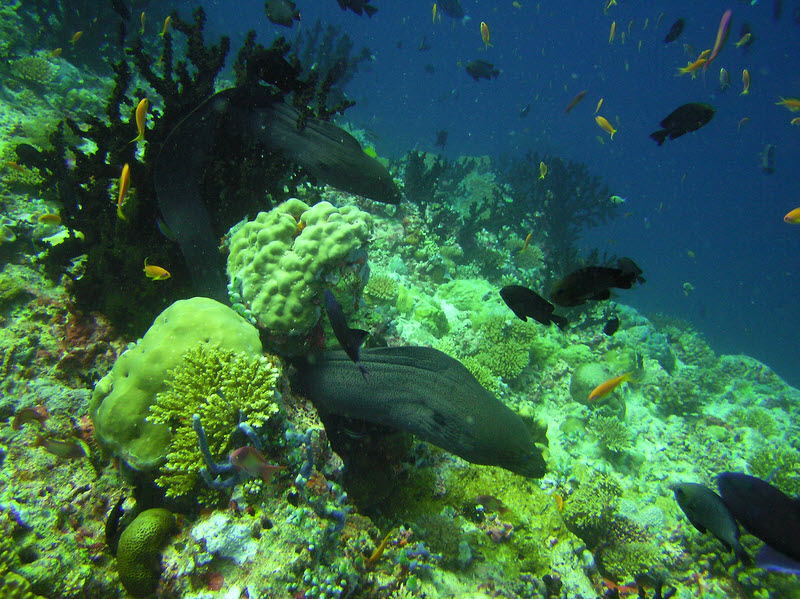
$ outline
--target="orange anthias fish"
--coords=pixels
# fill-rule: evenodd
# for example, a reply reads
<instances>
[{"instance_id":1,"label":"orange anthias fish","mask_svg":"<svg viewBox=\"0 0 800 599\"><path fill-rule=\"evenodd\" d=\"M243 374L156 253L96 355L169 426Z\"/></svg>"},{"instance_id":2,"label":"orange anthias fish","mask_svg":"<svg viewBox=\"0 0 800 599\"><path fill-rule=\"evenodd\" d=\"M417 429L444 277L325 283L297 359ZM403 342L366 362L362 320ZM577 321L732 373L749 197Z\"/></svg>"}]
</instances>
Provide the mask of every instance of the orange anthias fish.
<instances>
[{"instance_id":1,"label":"orange anthias fish","mask_svg":"<svg viewBox=\"0 0 800 599\"><path fill-rule=\"evenodd\" d=\"M146 98L142 98L138 104L135 113L135 118L138 134L130 143L141 141L143 141L146 128L146 119L149 106L149 102Z\"/></svg>"},{"instance_id":2,"label":"orange anthias fish","mask_svg":"<svg viewBox=\"0 0 800 599\"><path fill-rule=\"evenodd\" d=\"M709 66L720 52L726 41L728 36L732 13L732 9L729 9L724 12L719 25L716 40L704 69Z\"/></svg>"},{"instance_id":3,"label":"orange anthias fish","mask_svg":"<svg viewBox=\"0 0 800 599\"><path fill-rule=\"evenodd\" d=\"M610 134L612 141L614 135L617 131L609 122L608 120L601 116L596 116L595 119L597 124L605 131Z\"/></svg>"},{"instance_id":4,"label":"orange anthias fish","mask_svg":"<svg viewBox=\"0 0 800 599\"><path fill-rule=\"evenodd\" d=\"M45 406L33 406L19 409L14 414L12 425L12 430L21 430L25 424L34 421L38 422L41 427L44 427L45 420L49 417L49 413Z\"/></svg>"},{"instance_id":5,"label":"orange anthias fish","mask_svg":"<svg viewBox=\"0 0 800 599\"><path fill-rule=\"evenodd\" d=\"M532 232L526 236L523 246L519 251L518 253L520 254L524 252L527 248L529 244L530 240L532 236Z\"/></svg>"},{"instance_id":6,"label":"orange anthias fish","mask_svg":"<svg viewBox=\"0 0 800 599\"><path fill-rule=\"evenodd\" d=\"M47 213L39 216L37 220L40 223L44 225L61 225L62 220L59 214L55 213Z\"/></svg>"},{"instance_id":7,"label":"orange anthias fish","mask_svg":"<svg viewBox=\"0 0 800 599\"><path fill-rule=\"evenodd\" d=\"M696 73L699 69L704 67L707 63L707 59L702 56L703 55L693 62L689 62L686 67L678 68L678 72L676 76L678 76L689 73L692 75L692 79L696 77Z\"/></svg>"},{"instance_id":8,"label":"orange anthias fish","mask_svg":"<svg viewBox=\"0 0 800 599\"><path fill-rule=\"evenodd\" d=\"M171 21L171 16L169 16L165 19L162 30L159 34L159 37L163 37L167 32L169 28Z\"/></svg>"},{"instance_id":9,"label":"orange anthias fish","mask_svg":"<svg viewBox=\"0 0 800 599\"><path fill-rule=\"evenodd\" d=\"M744 35L736 42L735 46L738 48L743 46L746 45L751 38L752 34L749 32Z\"/></svg>"},{"instance_id":10,"label":"orange anthias fish","mask_svg":"<svg viewBox=\"0 0 800 599\"><path fill-rule=\"evenodd\" d=\"M49 55L50 58L55 58L59 57L62 53L62 48L58 48L54 49Z\"/></svg>"},{"instance_id":11,"label":"orange anthias fish","mask_svg":"<svg viewBox=\"0 0 800 599\"><path fill-rule=\"evenodd\" d=\"M743 90L739 95L745 95L749 94L750 81L750 77L748 69L744 69L742 73Z\"/></svg>"},{"instance_id":12,"label":"orange anthias fish","mask_svg":"<svg viewBox=\"0 0 800 599\"><path fill-rule=\"evenodd\" d=\"M796 208L785 215L783 220L789 224L800 224L800 208Z\"/></svg>"},{"instance_id":13,"label":"orange anthias fish","mask_svg":"<svg viewBox=\"0 0 800 599\"><path fill-rule=\"evenodd\" d=\"M145 31L146 15L143 11L140 16L141 25L140 34L144 35Z\"/></svg>"},{"instance_id":14,"label":"orange anthias fish","mask_svg":"<svg viewBox=\"0 0 800 599\"><path fill-rule=\"evenodd\" d=\"M548 171L548 168L546 164L542 161L540 161L539 168L539 172L540 174L538 179L543 181Z\"/></svg>"},{"instance_id":15,"label":"orange anthias fish","mask_svg":"<svg viewBox=\"0 0 800 599\"><path fill-rule=\"evenodd\" d=\"M605 397L615 390L618 386L625 382L630 380L634 372L635 371L630 371L622 375L615 377L604 382L597 386L589 395L587 401L591 401Z\"/></svg>"},{"instance_id":16,"label":"orange anthias fish","mask_svg":"<svg viewBox=\"0 0 800 599\"><path fill-rule=\"evenodd\" d=\"M609 36L609 40L608 38L609 43L613 43L614 39L615 39L616 29L616 23L614 20L611 25Z\"/></svg>"},{"instance_id":17,"label":"orange anthias fish","mask_svg":"<svg viewBox=\"0 0 800 599\"><path fill-rule=\"evenodd\" d=\"M597 104L594 112L595 116L599 111L602 106L604 99L602 98L601 97Z\"/></svg>"},{"instance_id":18,"label":"orange anthias fish","mask_svg":"<svg viewBox=\"0 0 800 599\"><path fill-rule=\"evenodd\" d=\"M259 477L266 483L270 483L275 472L283 469L282 467L270 464L266 460L263 455L254 448L249 446L245 446L232 451L229 456L230 464L240 471L242 471L253 477Z\"/></svg>"},{"instance_id":19,"label":"orange anthias fish","mask_svg":"<svg viewBox=\"0 0 800 599\"><path fill-rule=\"evenodd\" d=\"M125 163L122 170L119 182L119 191L117 205L117 216L122 220L127 220L122 210L125 197L130 185L130 168L128 163Z\"/></svg>"},{"instance_id":20,"label":"orange anthias fish","mask_svg":"<svg viewBox=\"0 0 800 599\"><path fill-rule=\"evenodd\" d=\"M153 265L148 265L147 260L149 259L145 258L143 271L148 278L155 281L159 281L169 279L171 276L169 272L165 269L159 266Z\"/></svg>"},{"instance_id":21,"label":"orange anthias fish","mask_svg":"<svg viewBox=\"0 0 800 599\"><path fill-rule=\"evenodd\" d=\"M485 22L480 22L480 28L481 38L485 44L485 48L488 49L488 47L493 46L490 42L490 34L488 26Z\"/></svg>"},{"instance_id":22,"label":"orange anthias fish","mask_svg":"<svg viewBox=\"0 0 800 599\"><path fill-rule=\"evenodd\" d=\"M786 107L789 111L795 112L800 111L800 98L796 98L792 97L786 98L780 97L778 102L776 102L776 105L781 105Z\"/></svg>"},{"instance_id":23,"label":"orange anthias fish","mask_svg":"<svg viewBox=\"0 0 800 599\"><path fill-rule=\"evenodd\" d=\"M790 122L791 125L800 125L800 117L794 117Z\"/></svg>"},{"instance_id":24,"label":"orange anthias fish","mask_svg":"<svg viewBox=\"0 0 800 599\"><path fill-rule=\"evenodd\" d=\"M432 22L434 23L436 22L437 10L437 5L438 4L434 3L432 9Z\"/></svg>"},{"instance_id":25,"label":"orange anthias fish","mask_svg":"<svg viewBox=\"0 0 800 599\"><path fill-rule=\"evenodd\" d=\"M76 459L86 457L89 453L86 444L79 440L74 440L66 441L43 436L38 434L33 445L35 447L41 447L50 454L63 459Z\"/></svg>"},{"instance_id":26,"label":"orange anthias fish","mask_svg":"<svg viewBox=\"0 0 800 599\"><path fill-rule=\"evenodd\" d=\"M69 42L74 46L77 41L82 37L83 33L83 31L77 31L72 37Z\"/></svg>"},{"instance_id":27,"label":"orange anthias fish","mask_svg":"<svg viewBox=\"0 0 800 599\"><path fill-rule=\"evenodd\" d=\"M565 114L569 114L569 112L583 100L587 93L587 90L583 90L576 94L573 98L568 104L565 109Z\"/></svg>"}]
</instances>

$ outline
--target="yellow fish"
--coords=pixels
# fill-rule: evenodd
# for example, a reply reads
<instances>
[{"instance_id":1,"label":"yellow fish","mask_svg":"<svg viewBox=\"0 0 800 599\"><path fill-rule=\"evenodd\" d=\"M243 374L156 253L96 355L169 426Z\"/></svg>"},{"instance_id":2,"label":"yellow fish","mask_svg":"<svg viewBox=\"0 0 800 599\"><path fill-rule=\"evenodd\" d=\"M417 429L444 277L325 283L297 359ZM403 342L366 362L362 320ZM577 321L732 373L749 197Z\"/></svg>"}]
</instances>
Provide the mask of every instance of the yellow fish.
<instances>
[{"instance_id":1,"label":"yellow fish","mask_svg":"<svg viewBox=\"0 0 800 599\"><path fill-rule=\"evenodd\" d=\"M44 225L60 225L62 221L61 217L57 214L53 213L46 213L48 214L43 214L38 217L38 222Z\"/></svg>"},{"instance_id":2,"label":"yellow fish","mask_svg":"<svg viewBox=\"0 0 800 599\"><path fill-rule=\"evenodd\" d=\"M122 208L125 197L130 185L130 168L128 163L125 163L122 170L119 182L119 192L117 206L117 216L122 220L127 220L122 210Z\"/></svg>"},{"instance_id":3,"label":"yellow fish","mask_svg":"<svg viewBox=\"0 0 800 599\"><path fill-rule=\"evenodd\" d=\"M614 20L611 25L609 37L608 41L610 42L608 43L613 43L614 39L615 39L616 29L616 23Z\"/></svg>"},{"instance_id":4,"label":"yellow fish","mask_svg":"<svg viewBox=\"0 0 800 599\"><path fill-rule=\"evenodd\" d=\"M159 37L163 37L166 33L168 30L169 26L171 22L171 16L169 16L165 19L162 30L159 34Z\"/></svg>"},{"instance_id":5,"label":"yellow fish","mask_svg":"<svg viewBox=\"0 0 800 599\"><path fill-rule=\"evenodd\" d=\"M157 281L165 280L170 278L171 276L169 272L163 268L155 265L147 265L147 258L145 258L143 270L146 276L152 280Z\"/></svg>"},{"instance_id":6,"label":"yellow fish","mask_svg":"<svg viewBox=\"0 0 800 599\"><path fill-rule=\"evenodd\" d=\"M58 48L54 49L49 55L50 58L56 58L61 55L62 51L62 48Z\"/></svg>"},{"instance_id":7,"label":"yellow fish","mask_svg":"<svg viewBox=\"0 0 800 599\"><path fill-rule=\"evenodd\" d=\"M587 401L591 401L605 397L615 390L618 386L625 382L630 380L633 374L633 370L622 375L615 377L604 382L597 386L590 394L587 399Z\"/></svg>"},{"instance_id":8,"label":"yellow fish","mask_svg":"<svg viewBox=\"0 0 800 599\"><path fill-rule=\"evenodd\" d=\"M744 35L737 41L735 45L737 48L747 44L751 37L751 33L747 33Z\"/></svg>"},{"instance_id":9,"label":"yellow fish","mask_svg":"<svg viewBox=\"0 0 800 599\"><path fill-rule=\"evenodd\" d=\"M488 47L493 46L490 42L490 34L488 26L485 22L480 22L480 28L481 38L485 44L485 48L488 49Z\"/></svg>"},{"instance_id":10,"label":"yellow fish","mask_svg":"<svg viewBox=\"0 0 800 599\"><path fill-rule=\"evenodd\" d=\"M745 95L749 94L750 80L750 76L748 70L744 69L742 73L743 90L739 95Z\"/></svg>"},{"instance_id":11,"label":"yellow fish","mask_svg":"<svg viewBox=\"0 0 800 599\"><path fill-rule=\"evenodd\" d=\"M603 103L604 99L602 97L598 102L595 110L594 112L595 116L599 111Z\"/></svg>"},{"instance_id":12,"label":"yellow fish","mask_svg":"<svg viewBox=\"0 0 800 599\"><path fill-rule=\"evenodd\" d=\"M83 31L77 31L72 37L69 42L74 46L77 41L82 37L83 33Z\"/></svg>"},{"instance_id":13,"label":"yellow fish","mask_svg":"<svg viewBox=\"0 0 800 599\"><path fill-rule=\"evenodd\" d=\"M145 12L142 12L140 16L141 25L140 34L144 34L145 33L145 29L146 17Z\"/></svg>"},{"instance_id":14,"label":"yellow fish","mask_svg":"<svg viewBox=\"0 0 800 599\"><path fill-rule=\"evenodd\" d=\"M796 208L788 213L784 216L784 222L791 224L800 224L800 208Z\"/></svg>"},{"instance_id":15,"label":"yellow fish","mask_svg":"<svg viewBox=\"0 0 800 599\"><path fill-rule=\"evenodd\" d=\"M539 172L540 174L538 179L542 181L545 177L547 173L548 169L547 165L542 161L540 161L539 168Z\"/></svg>"},{"instance_id":16,"label":"yellow fish","mask_svg":"<svg viewBox=\"0 0 800 599\"><path fill-rule=\"evenodd\" d=\"M792 97L786 98L780 97L778 102L776 102L776 105L781 105L786 107L789 111L795 112L800 111L800 98L796 98Z\"/></svg>"},{"instance_id":17,"label":"yellow fish","mask_svg":"<svg viewBox=\"0 0 800 599\"><path fill-rule=\"evenodd\" d=\"M800 125L800 117L793 118L790 122L791 125Z\"/></svg>"},{"instance_id":18,"label":"yellow fish","mask_svg":"<svg viewBox=\"0 0 800 599\"><path fill-rule=\"evenodd\" d=\"M432 9L432 22L434 23L436 22L437 10L437 5L438 4L434 3Z\"/></svg>"},{"instance_id":19,"label":"yellow fish","mask_svg":"<svg viewBox=\"0 0 800 599\"><path fill-rule=\"evenodd\" d=\"M604 117L600 116L596 116L595 119L598 126L608 133L609 133L612 140L614 135L617 131Z\"/></svg>"},{"instance_id":20,"label":"yellow fish","mask_svg":"<svg viewBox=\"0 0 800 599\"><path fill-rule=\"evenodd\" d=\"M149 107L149 102L146 98L142 98L138 104L135 113L135 117L138 133L137 137L133 139L130 143L141 141L144 141L144 138L147 112Z\"/></svg>"}]
</instances>

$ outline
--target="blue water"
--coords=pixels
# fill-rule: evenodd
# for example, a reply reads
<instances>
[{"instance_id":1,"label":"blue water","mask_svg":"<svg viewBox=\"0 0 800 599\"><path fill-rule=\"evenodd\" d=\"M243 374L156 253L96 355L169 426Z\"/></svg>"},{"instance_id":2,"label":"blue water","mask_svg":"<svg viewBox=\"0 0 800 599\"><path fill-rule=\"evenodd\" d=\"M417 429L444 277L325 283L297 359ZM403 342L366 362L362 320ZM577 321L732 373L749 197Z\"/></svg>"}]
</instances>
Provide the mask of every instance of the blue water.
<instances>
[{"instance_id":1,"label":"blue water","mask_svg":"<svg viewBox=\"0 0 800 599\"><path fill-rule=\"evenodd\" d=\"M304 28L320 19L341 26L355 42L355 48L370 47L373 58L345 89L358 104L345 115L354 125L375 132L377 153L397 159L412 148L433 151L436 131L449 130L446 155L521 156L532 150L583 162L627 202L613 224L586 232L581 246L633 257L645 270L648 283L623 298L644 313L664 312L690 321L706 334L716 352L749 354L767 363L792 384L800 385L800 320L798 316L800 227L784 224L782 215L800 205L800 127L788 124L797 114L775 104L779 96L800 96L800 28L791 14L800 4L786 1L781 19L773 19L773 2L631 2L622 0L603 15L603 3L596 0L566 3L521 1L521 8L502 2L462 0L470 19L464 23L446 16L432 23L432 1L373 2L380 11L370 19L340 10L335 0L298 1ZM227 2L207 3L211 31L225 32L235 38L258 23L259 40L267 44L277 33L292 38L296 31L272 25L263 18L263 1L237 2L235 15ZM705 128L659 147L648 136L671 111L686 102L707 102L718 110ZM727 7L734 10L728 43L704 75L675 77L676 70L713 45L720 19ZM474 82L460 66L474 59L487 60L503 71L496 80ZM593 111L600 97L605 99L600 113L619 128L612 142L594 121ZM750 23L756 40L747 51L734 46L743 22ZM775 173L762 173L760 154L768 143L775 146ZM687 20L682 36L667 46L662 39L678 16ZM583 89L589 90L584 101L567 116L562 111L573 96ZM485 49L478 30L481 20L489 25L493 47ZM720 94L718 80L721 66L730 72L731 87ZM749 95L741 96L741 72L747 67L752 81ZM616 41L608 44L611 21L617 21ZM417 49L423 37L431 47L428 52ZM530 113L520 120L519 111L530 102ZM690 58L683 49L686 42L696 50ZM682 284L690 283L695 289L686 295ZM737 131L737 123L747 116L750 120ZM435 73L426 73L425 64L434 65Z\"/></svg>"}]
</instances>

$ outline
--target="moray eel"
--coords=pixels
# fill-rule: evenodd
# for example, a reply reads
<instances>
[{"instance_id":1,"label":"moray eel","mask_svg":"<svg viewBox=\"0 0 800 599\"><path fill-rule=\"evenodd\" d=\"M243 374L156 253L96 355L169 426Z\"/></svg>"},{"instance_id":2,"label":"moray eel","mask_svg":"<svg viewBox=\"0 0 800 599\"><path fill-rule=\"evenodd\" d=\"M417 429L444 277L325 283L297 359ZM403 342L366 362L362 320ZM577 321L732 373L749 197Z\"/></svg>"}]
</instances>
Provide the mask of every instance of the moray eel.
<instances>
[{"instance_id":1,"label":"moray eel","mask_svg":"<svg viewBox=\"0 0 800 599\"><path fill-rule=\"evenodd\" d=\"M424 347L391 347L362 349L361 362L369 373L365 380L358 368L343 351L325 352L314 361L297 365L292 388L308 397L321 412L369 422L407 431L472 463L498 466L522 475L537 478L545 475L546 467L542 453L535 445L522 419L481 386L469 371L458 361L435 349Z\"/></svg>"},{"instance_id":2,"label":"moray eel","mask_svg":"<svg viewBox=\"0 0 800 599\"><path fill-rule=\"evenodd\" d=\"M322 183L381 202L399 204L401 194L387 169L376 160L365 153L354 137L332 123L309 117L302 131L297 130L298 111L284 102L283 97L258 86L242 86L221 91L207 99L176 125L167 137L157 157L154 168L154 182L161 216L179 244L190 271L196 293L227 302L226 284L223 280L217 241L209 215L202 201L197 176L207 165L219 136L260 141L270 150L278 153L304 168Z\"/></svg>"}]
</instances>

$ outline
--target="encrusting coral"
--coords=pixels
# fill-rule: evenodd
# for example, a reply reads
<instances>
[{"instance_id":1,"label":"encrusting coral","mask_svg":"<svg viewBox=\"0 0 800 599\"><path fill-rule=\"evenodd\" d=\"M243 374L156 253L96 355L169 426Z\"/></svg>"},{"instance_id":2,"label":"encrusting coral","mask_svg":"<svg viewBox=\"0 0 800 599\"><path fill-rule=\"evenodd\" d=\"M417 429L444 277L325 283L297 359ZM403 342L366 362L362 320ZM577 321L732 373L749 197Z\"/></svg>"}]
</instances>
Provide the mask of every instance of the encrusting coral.
<instances>
[{"instance_id":1,"label":"encrusting coral","mask_svg":"<svg viewBox=\"0 0 800 599\"><path fill-rule=\"evenodd\" d=\"M276 385L281 373L281 366L276 358L240 353L201 343L186 351L181 364L171 371L167 391L159 393L150 409L149 421L169 425L172 434L166 461L156 482L172 497L184 495L195 489L200 471L205 465L191 419L192 414L200 415L212 456L217 460L224 459L235 446L231 445L230 432L242 421L270 440L278 443L280 435L277 429L279 409Z\"/></svg>"}]
</instances>

